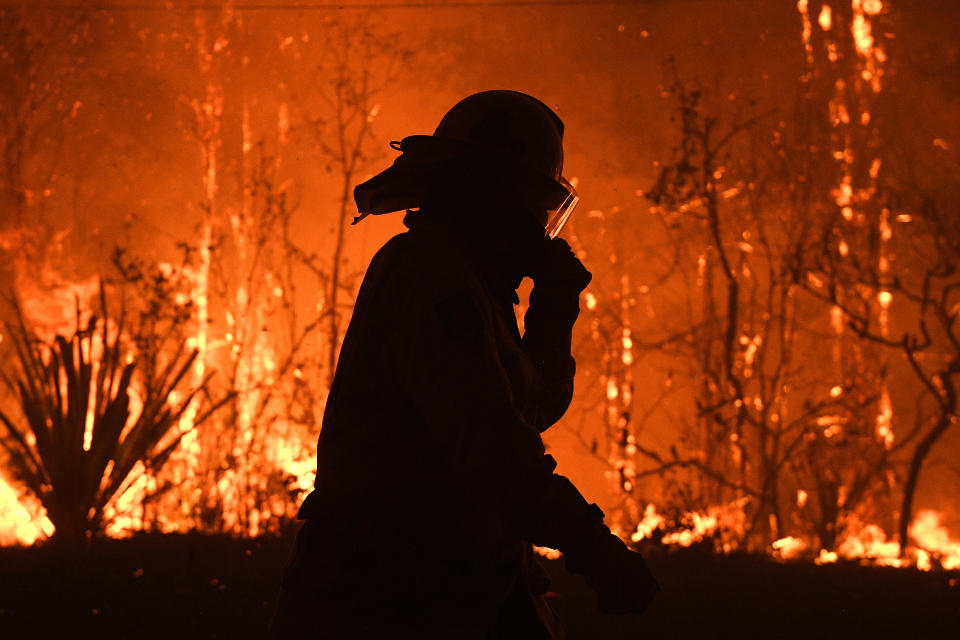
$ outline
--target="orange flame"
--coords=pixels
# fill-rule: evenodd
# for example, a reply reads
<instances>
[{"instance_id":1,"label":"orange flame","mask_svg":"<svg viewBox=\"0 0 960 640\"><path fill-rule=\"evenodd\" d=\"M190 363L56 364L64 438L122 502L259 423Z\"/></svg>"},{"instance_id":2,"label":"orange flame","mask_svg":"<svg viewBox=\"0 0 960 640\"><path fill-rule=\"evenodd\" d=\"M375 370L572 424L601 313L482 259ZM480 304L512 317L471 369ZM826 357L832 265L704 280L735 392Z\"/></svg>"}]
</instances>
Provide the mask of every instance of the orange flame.
<instances>
[{"instance_id":1,"label":"orange flame","mask_svg":"<svg viewBox=\"0 0 960 640\"><path fill-rule=\"evenodd\" d=\"M37 500L31 496L19 493L0 475L0 546L23 545L31 545L52 535L54 531L54 526L46 516L46 512Z\"/></svg>"}]
</instances>

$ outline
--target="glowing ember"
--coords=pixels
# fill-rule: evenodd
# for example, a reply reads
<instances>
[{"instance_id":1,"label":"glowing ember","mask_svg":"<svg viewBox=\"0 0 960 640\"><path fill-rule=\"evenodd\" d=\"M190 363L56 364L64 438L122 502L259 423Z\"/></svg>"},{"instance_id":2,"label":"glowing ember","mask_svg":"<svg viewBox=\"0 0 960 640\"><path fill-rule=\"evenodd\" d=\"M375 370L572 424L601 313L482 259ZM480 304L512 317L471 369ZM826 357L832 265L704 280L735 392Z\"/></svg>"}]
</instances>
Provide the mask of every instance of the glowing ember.
<instances>
[{"instance_id":1,"label":"glowing ember","mask_svg":"<svg viewBox=\"0 0 960 640\"><path fill-rule=\"evenodd\" d=\"M533 546L534 552L543 557L553 560L559 559L563 554L558 550L547 547L543 547Z\"/></svg>"},{"instance_id":2,"label":"glowing ember","mask_svg":"<svg viewBox=\"0 0 960 640\"><path fill-rule=\"evenodd\" d=\"M664 527L665 523L665 519L661 515L657 514L655 506L649 503L644 511L643 519L639 523L635 532L631 534L630 539L632 542L636 543L646 538L650 538L653 532Z\"/></svg>"},{"instance_id":3,"label":"glowing ember","mask_svg":"<svg viewBox=\"0 0 960 640\"><path fill-rule=\"evenodd\" d=\"M825 549L821 549L817 557L814 562L819 565L833 563L837 562L838 556L836 552L829 551Z\"/></svg>"},{"instance_id":4,"label":"glowing ember","mask_svg":"<svg viewBox=\"0 0 960 640\"><path fill-rule=\"evenodd\" d=\"M794 559L802 556L808 548L807 543L801 539L792 536L788 536L777 540L771 545L774 550L777 557L785 560Z\"/></svg>"},{"instance_id":5,"label":"glowing ember","mask_svg":"<svg viewBox=\"0 0 960 640\"><path fill-rule=\"evenodd\" d=\"M881 306L885 309L889 307L893 300L893 296L891 292L885 290L881 290L878 294L878 300Z\"/></svg>"},{"instance_id":6,"label":"glowing ember","mask_svg":"<svg viewBox=\"0 0 960 640\"><path fill-rule=\"evenodd\" d=\"M807 57L808 64L813 64L814 60L814 51L811 43L812 27L809 11L809 4L808 0L798 0L797 6L802 18L803 28L802 33L802 37Z\"/></svg>"},{"instance_id":7,"label":"glowing ember","mask_svg":"<svg viewBox=\"0 0 960 640\"><path fill-rule=\"evenodd\" d=\"M829 5L822 5L818 18L818 22L821 28L825 31L829 31L832 26L832 11Z\"/></svg>"}]
</instances>

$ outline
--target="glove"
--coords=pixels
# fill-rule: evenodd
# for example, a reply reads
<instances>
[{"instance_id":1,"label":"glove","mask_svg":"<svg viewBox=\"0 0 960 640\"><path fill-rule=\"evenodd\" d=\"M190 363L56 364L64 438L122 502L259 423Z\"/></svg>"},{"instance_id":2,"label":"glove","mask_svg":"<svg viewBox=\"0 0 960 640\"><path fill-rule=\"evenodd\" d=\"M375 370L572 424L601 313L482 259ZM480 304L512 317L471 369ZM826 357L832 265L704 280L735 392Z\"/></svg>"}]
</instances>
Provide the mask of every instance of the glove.
<instances>
[{"instance_id":1,"label":"glove","mask_svg":"<svg viewBox=\"0 0 960 640\"><path fill-rule=\"evenodd\" d=\"M592 275L576 256L568 243L560 237L545 240L540 254L532 266L530 275L534 282L535 289L546 290L562 295L577 296L583 291L592 279Z\"/></svg>"},{"instance_id":2,"label":"glove","mask_svg":"<svg viewBox=\"0 0 960 640\"><path fill-rule=\"evenodd\" d=\"M606 526L600 525L591 545L584 551L584 556L568 559L567 566L569 570L583 574L586 582L596 594L599 609L604 613L627 614L640 614L648 608L660 587L640 554L631 550L618 538L609 532Z\"/></svg>"},{"instance_id":3,"label":"glove","mask_svg":"<svg viewBox=\"0 0 960 640\"><path fill-rule=\"evenodd\" d=\"M538 545L558 549L563 553L567 570L572 573L582 574L597 596L599 608L608 613L641 613L649 606L659 586L640 554L632 551L603 524L604 513L594 504L588 504L582 495L568 479L554 474L534 493L540 499L517 512L518 532L523 539ZM550 455L545 455L541 473L554 470L556 463Z\"/></svg>"}]
</instances>

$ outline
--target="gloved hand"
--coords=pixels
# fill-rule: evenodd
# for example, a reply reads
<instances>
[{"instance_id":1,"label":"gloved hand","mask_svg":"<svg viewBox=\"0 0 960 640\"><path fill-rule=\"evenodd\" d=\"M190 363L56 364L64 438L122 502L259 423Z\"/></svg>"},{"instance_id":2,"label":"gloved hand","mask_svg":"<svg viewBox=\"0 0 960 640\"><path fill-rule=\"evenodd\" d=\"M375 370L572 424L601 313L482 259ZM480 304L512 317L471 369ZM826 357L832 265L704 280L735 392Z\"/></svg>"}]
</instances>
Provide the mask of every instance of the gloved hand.
<instances>
[{"instance_id":1,"label":"gloved hand","mask_svg":"<svg viewBox=\"0 0 960 640\"><path fill-rule=\"evenodd\" d=\"M587 568L584 576L588 584L595 592L600 610L605 613L627 613L640 614L648 608L660 587L640 553L631 550L618 538L612 534L607 534L606 538L598 542L598 547L594 553L594 560Z\"/></svg>"},{"instance_id":2,"label":"gloved hand","mask_svg":"<svg viewBox=\"0 0 960 640\"><path fill-rule=\"evenodd\" d=\"M627 613L640 614L650 606L655 595L660 589L659 585L640 554L631 550L605 527L601 525L588 548L584 550L583 555L575 558L575 563L572 567L569 558L567 564L568 569L583 574L587 583L595 592L600 610L605 613L623 614Z\"/></svg>"},{"instance_id":3,"label":"gloved hand","mask_svg":"<svg viewBox=\"0 0 960 640\"><path fill-rule=\"evenodd\" d=\"M518 531L524 539L536 544L557 549L563 553L566 569L571 573L583 575L587 583L596 593L600 610L612 613L640 613L647 609L659 587L640 554L632 551L603 524L604 512L595 504L588 504L582 495L567 478L553 474L535 494L537 498L516 513ZM557 462L550 455L545 455L540 473L552 472Z\"/></svg>"},{"instance_id":4,"label":"gloved hand","mask_svg":"<svg viewBox=\"0 0 960 640\"><path fill-rule=\"evenodd\" d=\"M549 239L545 239L543 248L532 266L530 275L534 282L535 288L550 290L562 294L577 296L591 281L592 275L576 256L568 243L560 237Z\"/></svg>"}]
</instances>

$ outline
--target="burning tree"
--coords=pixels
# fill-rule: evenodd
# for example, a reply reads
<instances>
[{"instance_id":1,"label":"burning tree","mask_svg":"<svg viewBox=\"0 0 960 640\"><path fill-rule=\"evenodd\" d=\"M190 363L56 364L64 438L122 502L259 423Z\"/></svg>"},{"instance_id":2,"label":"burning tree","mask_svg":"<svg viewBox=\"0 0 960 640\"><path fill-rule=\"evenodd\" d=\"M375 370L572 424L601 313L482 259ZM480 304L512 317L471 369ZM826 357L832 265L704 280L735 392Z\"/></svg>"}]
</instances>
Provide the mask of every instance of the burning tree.
<instances>
[{"instance_id":1,"label":"burning tree","mask_svg":"<svg viewBox=\"0 0 960 640\"><path fill-rule=\"evenodd\" d=\"M921 386L911 427L894 441L892 431L888 435L892 452L912 447L906 462L897 530L902 552L906 550L917 483L935 445L957 422L960 369L960 329L956 323L960 312L960 201L955 176L956 166L945 162L939 147L916 148L906 163L891 155L876 200L878 225L865 225L845 235L852 256L832 251L816 254L811 268L823 280L811 291L837 308L850 331L861 339L887 348L893 354L900 354ZM877 431L889 428L890 414L878 418ZM910 143L902 139L899 149L910 148Z\"/></svg>"},{"instance_id":2,"label":"burning tree","mask_svg":"<svg viewBox=\"0 0 960 640\"><path fill-rule=\"evenodd\" d=\"M314 257L293 240L292 214L286 186L277 182L277 161L265 153L259 143L260 156L244 185L249 198L231 217L228 229L217 227L210 254L210 293L222 311L223 333L212 336L207 357L224 368L229 389L236 393L205 440L203 467L209 470L204 481L216 480L206 488L210 497L199 506L202 522L209 527L255 532L268 525L262 522L290 516L300 493L310 486L312 447L324 398L319 376L323 368L322 358L316 353L323 316L318 307L303 309L303 300L297 297L299 277L305 273L317 274Z\"/></svg>"},{"instance_id":3,"label":"burning tree","mask_svg":"<svg viewBox=\"0 0 960 640\"><path fill-rule=\"evenodd\" d=\"M71 336L57 335L52 342L45 342L31 329L17 301L13 301L14 321L5 323L7 336L16 355L17 371L3 370L2 381L19 396L20 416L0 410L0 420L5 428L1 443L7 454L7 468L39 498L55 528L54 539L74 544L93 534L98 534L119 515L117 502L145 473L155 473L176 449L184 434L178 422L196 395L206 390L209 377L184 393L178 391L198 352L187 350L184 343L166 352L143 346L158 344L153 323L138 327L140 340L129 335L130 325L123 310L115 319L108 312L106 297L101 288L99 317L90 315L84 326L78 305L76 329ZM217 408L213 405L193 423L198 425Z\"/></svg>"},{"instance_id":4,"label":"burning tree","mask_svg":"<svg viewBox=\"0 0 960 640\"><path fill-rule=\"evenodd\" d=\"M342 318L361 274L347 272L345 227L349 219L351 189L368 156L374 139L371 126L380 108L374 100L400 61L383 38L374 37L363 20L346 24L327 20L320 36L304 32L283 37L275 51L247 50L244 18L227 4L220 11L195 13L193 23L199 91L181 97L182 123L198 146L201 162L200 218L195 241L182 244L189 256L181 271L191 285L193 343L199 351L192 376L196 381L209 366L224 372L222 392L233 392L228 404L172 460L164 475L186 479L180 492L192 526L247 535L277 529L295 513L299 497L312 485L313 448L324 400L344 328ZM329 251L308 250L294 214L306 209L297 197L298 185L284 177L288 145L314 142L336 185L332 213L321 217L332 221ZM250 65L295 60L299 67L313 42L319 42L319 96L305 95L298 103L306 114L291 113L282 80L269 97L226 80L249 72ZM266 121L272 128L259 131L255 123ZM180 508L169 496L169 511Z\"/></svg>"},{"instance_id":5,"label":"burning tree","mask_svg":"<svg viewBox=\"0 0 960 640\"><path fill-rule=\"evenodd\" d=\"M847 331L842 305L816 291L825 278L814 257L827 253L863 265L873 264L874 283L889 280L889 214L877 206L878 140L871 109L880 90L887 55L871 34L884 5L856 0L846 9L823 5L814 23L806 2L799 3L807 63L792 110L761 112L732 92L727 100L708 101L702 91L679 81L674 70L666 92L677 101L678 144L647 196L661 221L667 247L657 259L663 271L651 277L655 302L630 289L630 268L614 264L620 275L610 305L586 298L595 315L592 334L608 346L605 408L611 451L609 462L633 519L641 509L642 477L666 476L686 510L727 504L746 519L730 521L733 540L762 546L787 533L815 534L822 548L835 548L841 535L855 535L858 521L883 521L891 501L896 456L904 443L894 443L891 400L886 381L890 367L881 348L862 331ZM664 362L675 361L667 373L667 383L686 372L690 383L683 392L696 407L696 418L683 424L683 451L672 445L666 453L640 442L636 433L648 413L637 409L632 381L635 353L660 352ZM878 289L867 297L885 313L890 299ZM851 226L863 228L872 243L853 245ZM643 298L649 320L637 319L631 309ZM842 286L854 297L870 289L861 283ZM651 331L642 325L667 317L670 323ZM668 395L663 389L649 405L655 411ZM685 265L697 265L693 275Z\"/></svg>"},{"instance_id":6,"label":"burning tree","mask_svg":"<svg viewBox=\"0 0 960 640\"><path fill-rule=\"evenodd\" d=\"M804 81L812 94L829 96L818 117L830 125L824 146L831 150L836 173L830 206L825 206L831 221L820 244L805 255L806 287L810 293L831 306L836 332L871 345L887 369L905 383L912 374L919 388L909 429L896 435L897 406L885 378L879 381L880 403L871 427L902 475L888 483L903 485L896 525L900 554L906 553L918 478L935 445L957 421L956 383L960 367L957 326L958 243L956 163L942 138L946 120L918 125L907 88L922 90L901 73L896 89L884 92L888 58L877 28L889 9L880 2L854 2L848 7L835 3L822 5L815 28L801 3L808 68ZM899 384L899 397L908 403L911 384Z\"/></svg>"},{"instance_id":7,"label":"burning tree","mask_svg":"<svg viewBox=\"0 0 960 640\"><path fill-rule=\"evenodd\" d=\"M820 241L823 228L812 192L796 190L797 158L788 152L783 123L767 124L773 113L746 117L724 131L718 117L705 115L700 93L674 81L671 90L678 99L681 139L674 162L664 165L657 183L648 194L660 214L674 218L679 233L693 234L682 241L701 248L696 258L700 312L690 329L686 345L697 381L695 455L688 459L647 454L660 468L687 467L698 477L697 499L705 504L741 503L748 516L743 534L765 545L789 531L810 522L824 548L833 547L842 517L864 502L887 466L883 446L874 437L867 414L876 402L877 372L863 366L836 372L800 355L816 352L826 307L810 306L799 284L802 267L798 260ZM816 175L805 175L803 179L815 183Z\"/></svg>"},{"instance_id":8,"label":"burning tree","mask_svg":"<svg viewBox=\"0 0 960 640\"><path fill-rule=\"evenodd\" d=\"M643 516L644 503L653 499L642 482L652 476L662 478L664 469L643 468L638 463L642 452L648 457L653 454L651 446L645 442L645 428L662 416L677 390L673 385L671 365L676 345L688 337L689 332L675 326L666 328L662 337L651 341L644 331L656 315L650 295L665 292L663 284L678 274L680 244L659 242L658 233L666 233L664 228L651 229L650 225L665 221L664 217L650 218L639 225L637 206L616 205L604 210L595 209L587 213L585 221L572 220L568 224L566 233L578 256L594 268L594 278L584 296L581 324L586 330L579 333L574 349L578 359L578 424L572 427L581 444L608 467L606 474L618 499L610 519L618 531L632 531ZM652 385L637 383L645 375L638 370L642 364L665 373L663 385L656 391ZM598 416L602 427L594 432L591 424ZM601 263L595 262L600 255L606 259Z\"/></svg>"}]
</instances>

